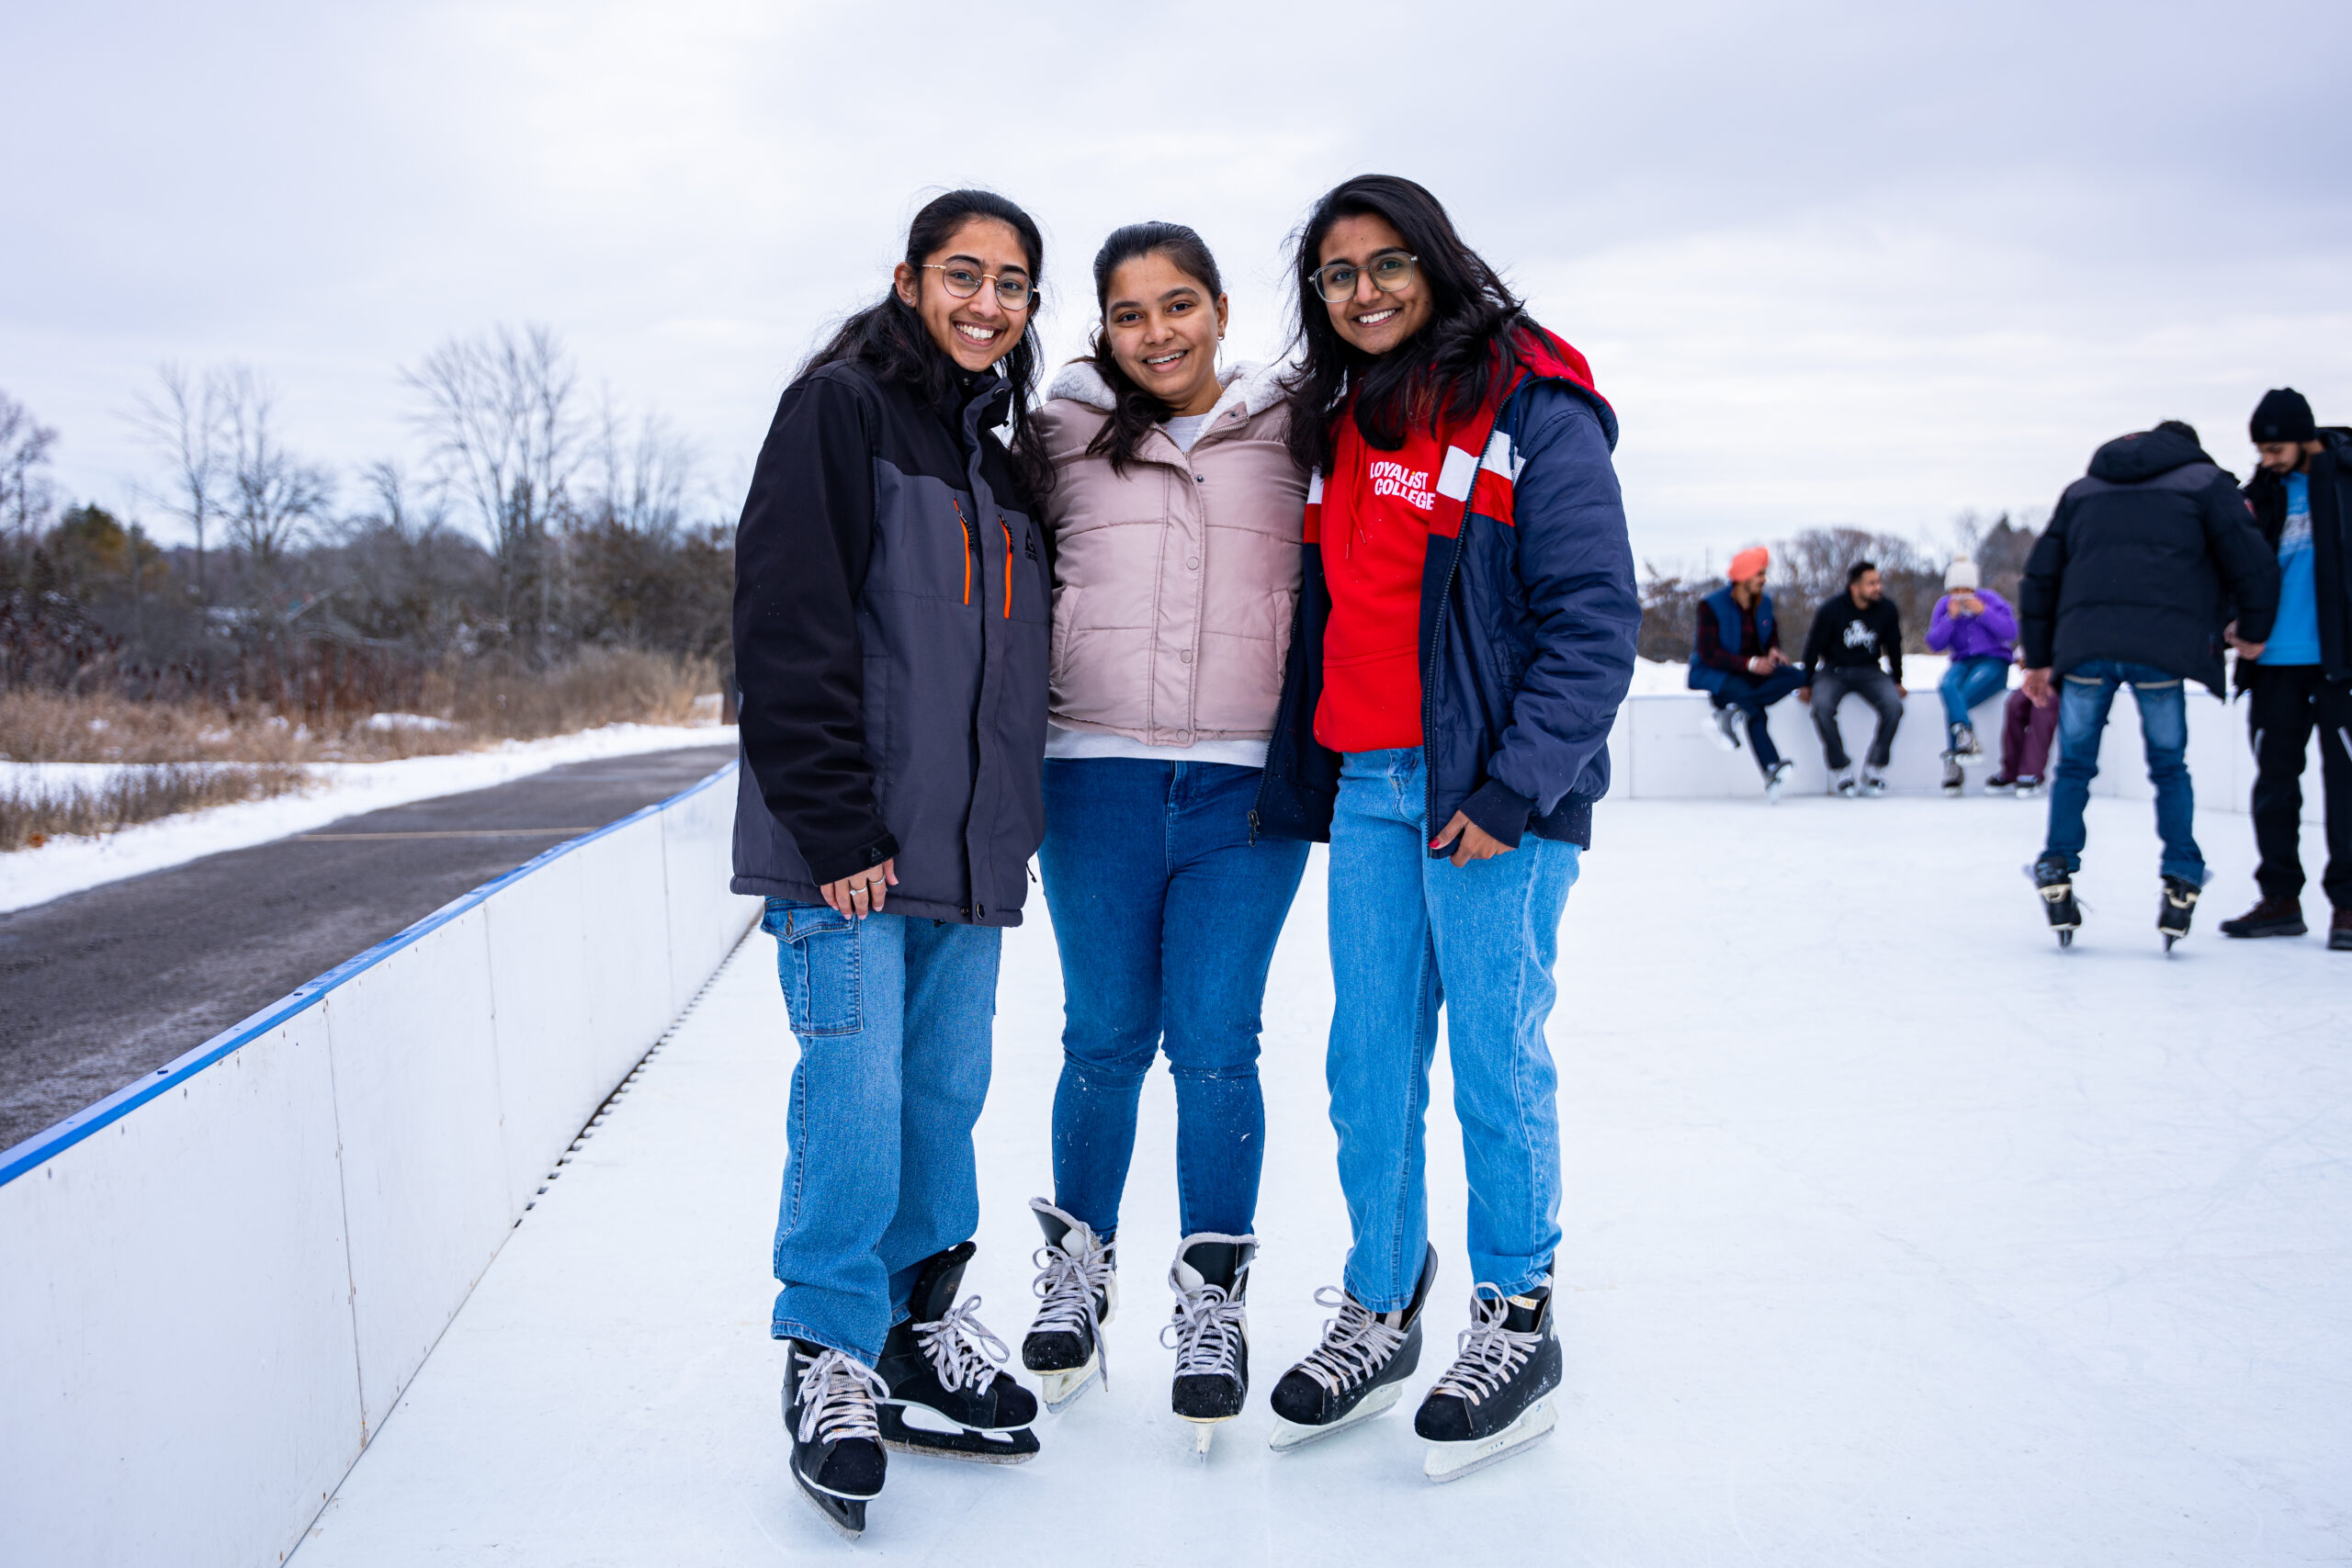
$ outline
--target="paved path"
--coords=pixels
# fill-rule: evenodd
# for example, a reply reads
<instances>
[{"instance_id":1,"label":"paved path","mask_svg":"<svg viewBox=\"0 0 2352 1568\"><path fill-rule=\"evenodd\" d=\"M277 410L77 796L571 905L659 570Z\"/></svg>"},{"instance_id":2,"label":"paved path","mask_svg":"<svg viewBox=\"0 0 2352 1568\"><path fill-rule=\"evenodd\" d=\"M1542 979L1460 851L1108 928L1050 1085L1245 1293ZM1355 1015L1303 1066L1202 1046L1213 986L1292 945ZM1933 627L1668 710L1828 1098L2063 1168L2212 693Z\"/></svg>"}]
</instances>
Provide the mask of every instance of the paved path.
<instances>
[{"instance_id":1,"label":"paved path","mask_svg":"<svg viewBox=\"0 0 2352 1568\"><path fill-rule=\"evenodd\" d=\"M181 1055L302 983L555 844L673 795L729 761L733 749L702 746L571 764L506 784L351 817L308 834L221 854L0 916L0 1150L7 1147Z\"/></svg>"}]
</instances>

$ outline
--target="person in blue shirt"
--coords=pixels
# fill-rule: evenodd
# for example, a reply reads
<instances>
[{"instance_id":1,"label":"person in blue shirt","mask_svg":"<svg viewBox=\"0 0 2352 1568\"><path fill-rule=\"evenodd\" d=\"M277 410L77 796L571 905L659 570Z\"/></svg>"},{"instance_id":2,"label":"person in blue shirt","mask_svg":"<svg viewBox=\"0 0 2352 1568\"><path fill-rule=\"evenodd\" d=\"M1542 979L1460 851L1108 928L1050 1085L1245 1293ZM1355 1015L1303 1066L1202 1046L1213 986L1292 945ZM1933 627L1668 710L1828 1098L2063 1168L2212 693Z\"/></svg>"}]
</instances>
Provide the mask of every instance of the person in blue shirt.
<instances>
[{"instance_id":1,"label":"person in blue shirt","mask_svg":"<svg viewBox=\"0 0 2352 1568\"><path fill-rule=\"evenodd\" d=\"M2267 391L2250 422L2261 466L2245 491L2257 525L2278 557L2280 595L2274 628L2256 654L2239 642L2238 685L2250 693L2249 727L2258 771L2251 805L2259 857L2257 903L2243 916L2222 923L2222 932L2233 937L2301 936L2307 931L2299 899L2305 879L2300 858L2303 773L2312 734L2319 736L2329 863L2322 881L2332 908L2329 949L2352 953L2352 429L2317 427L2308 400L2291 388Z\"/></svg>"}]
</instances>

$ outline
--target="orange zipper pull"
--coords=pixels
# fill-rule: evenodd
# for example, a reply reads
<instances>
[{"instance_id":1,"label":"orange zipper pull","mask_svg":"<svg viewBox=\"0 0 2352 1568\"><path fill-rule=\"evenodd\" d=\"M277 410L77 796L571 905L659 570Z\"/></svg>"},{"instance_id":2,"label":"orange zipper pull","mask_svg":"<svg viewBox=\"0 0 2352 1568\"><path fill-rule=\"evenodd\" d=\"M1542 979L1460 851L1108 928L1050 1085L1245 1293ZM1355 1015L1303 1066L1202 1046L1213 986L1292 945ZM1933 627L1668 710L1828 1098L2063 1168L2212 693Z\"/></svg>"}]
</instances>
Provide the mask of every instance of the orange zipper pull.
<instances>
[{"instance_id":1,"label":"orange zipper pull","mask_svg":"<svg viewBox=\"0 0 2352 1568\"><path fill-rule=\"evenodd\" d=\"M967 606L971 602L971 570L975 543L970 525L962 513L959 502L951 496L951 503L958 518L964 545L964 587L963 603Z\"/></svg>"},{"instance_id":2,"label":"orange zipper pull","mask_svg":"<svg viewBox=\"0 0 2352 1568\"><path fill-rule=\"evenodd\" d=\"M1009 528L1003 517L1000 514L1000 527L1004 531L1006 549L1004 577L1005 582L1005 592L1004 618L1010 619L1012 599L1013 546Z\"/></svg>"}]
</instances>

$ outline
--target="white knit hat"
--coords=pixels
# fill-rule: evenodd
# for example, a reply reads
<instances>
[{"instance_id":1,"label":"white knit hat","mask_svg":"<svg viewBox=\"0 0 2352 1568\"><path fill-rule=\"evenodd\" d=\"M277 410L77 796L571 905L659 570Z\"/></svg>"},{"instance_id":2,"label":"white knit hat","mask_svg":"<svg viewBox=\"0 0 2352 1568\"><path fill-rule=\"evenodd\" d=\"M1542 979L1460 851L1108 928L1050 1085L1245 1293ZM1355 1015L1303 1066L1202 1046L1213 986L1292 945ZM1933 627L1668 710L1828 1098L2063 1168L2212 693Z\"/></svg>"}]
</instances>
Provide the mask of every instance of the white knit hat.
<instances>
[{"instance_id":1,"label":"white knit hat","mask_svg":"<svg viewBox=\"0 0 2352 1568\"><path fill-rule=\"evenodd\" d=\"M1944 580L1946 591L1975 591L1979 585L1978 570L1973 560L1966 557L1959 557L1949 565Z\"/></svg>"}]
</instances>

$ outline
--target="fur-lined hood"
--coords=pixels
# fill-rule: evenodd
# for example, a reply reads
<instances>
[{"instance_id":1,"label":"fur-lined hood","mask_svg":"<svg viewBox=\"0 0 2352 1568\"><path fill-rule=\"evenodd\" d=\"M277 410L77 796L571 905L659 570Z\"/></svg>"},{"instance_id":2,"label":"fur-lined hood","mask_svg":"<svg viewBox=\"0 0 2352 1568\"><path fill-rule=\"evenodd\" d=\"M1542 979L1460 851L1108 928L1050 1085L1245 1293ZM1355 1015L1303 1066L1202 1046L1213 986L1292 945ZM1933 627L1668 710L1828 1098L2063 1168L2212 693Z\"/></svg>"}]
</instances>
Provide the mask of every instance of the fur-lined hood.
<instances>
[{"instance_id":1,"label":"fur-lined hood","mask_svg":"<svg viewBox=\"0 0 2352 1568\"><path fill-rule=\"evenodd\" d=\"M1213 427L1228 410L1238 405L1249 418L1258 416L1282 402L1286 395L1283 367L1238 361L1220 369L1218 378L1224 390L1209 415L1208 424ZM1104 412L1114 410L1115 400L1107 383L1091 359L1078 359L1064 366L1047 387L1046 400L1068 400Z\"/></svg>"}]
</instances>

